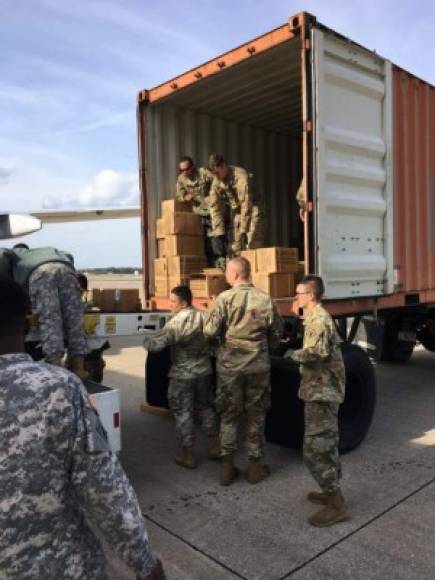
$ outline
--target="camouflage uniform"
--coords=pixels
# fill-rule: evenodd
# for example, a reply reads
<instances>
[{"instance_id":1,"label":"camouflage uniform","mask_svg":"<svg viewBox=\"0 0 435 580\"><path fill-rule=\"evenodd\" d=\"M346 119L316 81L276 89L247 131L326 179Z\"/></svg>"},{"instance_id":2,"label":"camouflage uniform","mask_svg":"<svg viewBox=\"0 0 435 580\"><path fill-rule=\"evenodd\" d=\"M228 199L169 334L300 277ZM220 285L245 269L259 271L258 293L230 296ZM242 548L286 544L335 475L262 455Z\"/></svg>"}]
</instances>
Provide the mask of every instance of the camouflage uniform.
<instances>
[{"instance_id":1,"label":"camouflage uniform","mask_svg":"<svg viewBox=\"0 0 435 580\"><path fill-rule=\"evenodd\" d=\"M338 450L338 441L339 437L337 420L339 405L344 401L345 385L345 371L340 347L333 320L327 311L319 304L307 315L304 324L304 340L302 349L294 351L291 355L292 360L300 364L301 372L301 384L298 396L305 401L305 419L304 460L314 478L324 492L332 492L338 489L341 476L341 467Z\"/></svg>"},{"instance_id":2,"label":"camouflage uniform","mask_svg":"<svg viewBox=\"0 0 435 580\"><path fill-rule=\"evenodd\" d=\"M86 521L95 525L124 561L136 574L150 574L157 562L151 552L144 523L136 496L114 453L110 451L105 433L79 379L66 370L43 363L34 362L29 355L22 353L0 355L0 420L2 427L0 450L0 530L0 577L19 580L47 579L80 580L103 580L107 578L103 548Z\"/></svg>"},{"instance_id":3,"label":"camouflage uniform","mask_svg":"<svg viewBox=\"0 0 435 580\"><path fill-rule=\"evenodd\" d=\"M221 456L232 455L237 449L237 433L239 421L243 411L247 416L247 450L249 459L259 459L263 456L265 415L270 405L270 365L269 348L274 348L279 342L282 332L282 321L269 295L256 288L251 284L244 283L220 294L208 315L204 324L204 332L207 337L220 337L221 341L217 356L217 364L218 386L216 400L216 407L221 416Z\"/></svg>"},{"instance_id":4,"label":"camouflage uniform","mask_svg":"<svg viewBox=\"0 0 435 580\"><path fill-rule=\"evenodd\" d=\"M28 280L29 292L33 311L37 315L41 337L42 347L46 356L64 355L64 340L70 355L85 355L88 350L83 324L83 308L80 291L80 287L74 269L64 263L47 263L39 266L33 271Z\"/></svg>"},{"instance_id":5,"label":"camouflage uniform","mask_svg":"<svg viewBox=\"0 0 435 580\"><path fill-rule=\"evenodd\" d=\"M182 310L169 320L163 329L144 339L144 348L151 352L158 352L170 346L172 366L169 375L170 381L168 393L169 404L175 418L177 436L182 447L192 447L194 442L194 410L196 409L206 433L210 436L217 433L217 420L213 405L213 396L211 380L212 370L208 346L202 332L204 314L191 306Z\"/></svg>"},{"instance_id":6,"label":"camouflage uniform","mask_svg":"<svg viewBox=\"0 0 435 580\"><path fill-rule=\"evenodd\" d=\"M306 209L306 205L305 196L304 194L302 182L301 182L296 195L296 200L298 204L300 209Z\"/></svg>"},{"instance_id":7,"label":"camouflage uniform","mask_svg":"<svg viewBox=\"0 0 435 580\"><path fill-rule=\"evenodd\" d=\"M264 242L264 211L263 204L253 185L253 175L248 173L245 169L229 165L226 180L219 180L216 176L212 184L208 200L213 231L215 236L224 234L226 230L223 209L226 204L230 209L230 239L232 255L237 257L243 249L254 249L262 246ZM247 235L247 246L243 247L241 241L242 234Z\"/></svg>"},{"instance_id":8,"label":"camouflage uniform","mask_svg":"<svg viewBox=\"0 0 435 580\"><path fill-rule=\"evenodd\" d=\"M221 261L214 253L212 243L213 234L210 213L210 209L207 200L213 179L213 174L206 168L199 167L195 169L191 178L185 173L181 173L178 177L176 187L176 199L180 201L185 201L185 197L188 193L192 195L193 212L200 216L203 224L205 240L205 252L209 266L221 267Z\"/></svg>"}]
</instances>

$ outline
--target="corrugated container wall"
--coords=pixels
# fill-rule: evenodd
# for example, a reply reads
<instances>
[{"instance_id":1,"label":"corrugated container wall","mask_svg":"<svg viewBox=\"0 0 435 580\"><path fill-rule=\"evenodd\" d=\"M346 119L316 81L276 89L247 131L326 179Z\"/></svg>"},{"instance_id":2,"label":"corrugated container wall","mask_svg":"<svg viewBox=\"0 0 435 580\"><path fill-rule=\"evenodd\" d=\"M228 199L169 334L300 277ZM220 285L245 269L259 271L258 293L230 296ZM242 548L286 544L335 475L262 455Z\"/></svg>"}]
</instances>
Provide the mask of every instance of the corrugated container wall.
<instances>
[{"instance_id":1,"label":"corrugated container wall","mask_svg":"<svg viewBox=\"0 0 435 580\"><path fill-rule=\"evenodd\" d=\"M395 66L393 70L394 142L394 214L396 290L408 292L434 289L435 285L435 88Z\"/></svg>"},{"instance_id":2,"label":"corrugated container wall","mask_svg":"<svg viewBox=\"0 0 435 580\"><path fill-rule=\"evenodd\" d=\"M191 155L199 166L206 165L210 153L215 151L224 153L229 162L255 172L255 183L259 191L267 193L265 200L267 219L267 240L270 245L298 245L300 226L298 215L294 208L294 195L301 179L301 140L293 137L244 125L177 107L163 104L157 104L146 107L147 147L147 189L148 205L149 253L150 267L155 256L155 221L160 215L161 200L174 197L177 176L178 160L183 155ZM154 274L150 269L151 282Z\"/></svg>"}]
</instances>

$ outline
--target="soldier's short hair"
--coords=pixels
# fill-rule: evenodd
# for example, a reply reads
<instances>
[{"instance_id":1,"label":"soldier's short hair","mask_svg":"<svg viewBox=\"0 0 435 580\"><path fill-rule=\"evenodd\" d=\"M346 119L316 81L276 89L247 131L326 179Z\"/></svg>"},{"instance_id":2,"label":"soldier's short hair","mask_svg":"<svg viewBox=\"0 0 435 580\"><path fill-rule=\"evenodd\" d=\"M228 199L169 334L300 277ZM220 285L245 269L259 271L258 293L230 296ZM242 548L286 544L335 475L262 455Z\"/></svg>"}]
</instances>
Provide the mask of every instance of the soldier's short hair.
<instances>
[{"instance_id":1,"label":"soldier's short hair","mask_svg":"<svg viewBox=\"0 0 435 580\"><path fill-rule=\"evenodd\" d=\"M193 167L195 165L193 160L192 157L188 156L182 156L179 160L179 164L188 162L190 166L191 167Z\"/></svg>"},{"instance_id":2,"label":"soldier's short hair","mask_svg":"<svg viewBox=\"0 0 435 580\"><path fill-rule=\"evenodd\" d=\"M88 289L88 278L85 274L81 273L77 273L77 277L80 287L82 291L87 291Z\"/></svg>"},{"instance_id":3,"label":"soldier's short hair","mask_svg":"<svg viewBox=\"0 0 435 580\"><path fill-rule=\"evenodd\" d=\"M209 158L208 166L209 170L213 172L216 168L226 164L226 161L223 155L219 153L212 153Z\"/></svg>"},{"instance_id":4,"label":"soldier's short hair","mask_svg":"<svg viewBox=\"0 0 435 580\"><path fill-rule=\"evenodd\" d=\"M24 324L25 317L30 311L30 305L28 296L24 289L17 283L8 277L0 276L0 335L4 336L10 334L11 328L17 328Z\"/></svg>"},{"instance_id":5,"label":"soldier's short hair","mask_svg":"<svg viewBox=\"0 0 435 580\"><path fill-rule=\"evenodd\" d=\"M249 278L251 274L251 267L250 263L246 258L242 257L236 257L231 260L231 262L235 265L243 279L249 279Z\"/></svg>"},{"instance_id":6,"label":"soldier's short hair","mask_svg":"<svg viewBox=\"0 0 435 580\"><path fill-rule=\"evenodd\" d=\"M313 275L305 275L301 281L301 284L309 286L313 295L316 301L320 301L324 294L325 290L323 281L321 277Z\"/></svg>"},{"instance_id":7,"label":"soldier's short hair","mask_svg":"<svg viewBox=\"0 0 435 580\"><path fill-rule=\"evenodd\" d=\"M174 287L171 291L171 293L178 297L178 298L184 302L189 306L192 304L192 293L189 287L187 286L181 285Z\"/></svg>"}]
</instances>

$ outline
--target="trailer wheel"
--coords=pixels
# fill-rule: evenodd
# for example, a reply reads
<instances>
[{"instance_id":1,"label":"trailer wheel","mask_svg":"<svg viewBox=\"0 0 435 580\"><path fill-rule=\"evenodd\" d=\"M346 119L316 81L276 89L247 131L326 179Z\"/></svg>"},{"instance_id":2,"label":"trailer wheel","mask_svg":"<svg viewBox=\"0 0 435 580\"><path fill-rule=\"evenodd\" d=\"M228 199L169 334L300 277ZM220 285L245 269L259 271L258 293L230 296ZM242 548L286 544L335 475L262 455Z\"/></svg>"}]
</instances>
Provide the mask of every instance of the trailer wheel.
<instances>
[{"instance_id":1,"label":"trailer wheel","mask_svg":"<svg viewBox=\"0 0 435 580\"><path fill-rule=\"evenodd\" d=\"M401 319L399 318L392 318L390 319L386 319L380 360L388 362L399 363L406 363L412 356L415 346L415 342L399 340L398 335L400 329Z\"/></svg>"},{"instance_id":2,"label":"trailer wheel","mask_svg":"<svg viewBox=\"0 0 435 580\"><path fill-rule=\"evenodd\" d=\"M360 444L368 432L373 417L376 401L376 381L373 367L369 358L363 350L354 345L345 343L341 346L346 370L346 396L339 413L340 451L344 452L352 450ZM266 439L270 442L289 447L301 448L303 443L304 423L304 408L303 403L297 396L300 380L298 365L286 359L272 357L271 381L272 385L271 400L272 404L266 420Z\"/></svg>"},{"instance_id":3,"label":"trailer wheel","mask_svg":"<svg viewBox=\"0 0 435 580\"><path fill-rule=\"evenodd\" d=\"M425 323L418 333L417 337L419 341L424 347L427 350L431 352L435 352L435 309L430 309L427 314L426 318Z\"/></svg>"},{"instance_id":4,"label":"trailer wheel","mask_svg":"<svg viewBox=\"0 0 435 580\"><path fill-rule=\"evenodd\" d=\"M373 367L367 354L360 348L355 345L343 343L342 350L346 373L346 390L345 399L339 410L340 449L342 453L356 448L366 436L373 418L376 402L376 380Z\"/></svg>"}]
</instances>

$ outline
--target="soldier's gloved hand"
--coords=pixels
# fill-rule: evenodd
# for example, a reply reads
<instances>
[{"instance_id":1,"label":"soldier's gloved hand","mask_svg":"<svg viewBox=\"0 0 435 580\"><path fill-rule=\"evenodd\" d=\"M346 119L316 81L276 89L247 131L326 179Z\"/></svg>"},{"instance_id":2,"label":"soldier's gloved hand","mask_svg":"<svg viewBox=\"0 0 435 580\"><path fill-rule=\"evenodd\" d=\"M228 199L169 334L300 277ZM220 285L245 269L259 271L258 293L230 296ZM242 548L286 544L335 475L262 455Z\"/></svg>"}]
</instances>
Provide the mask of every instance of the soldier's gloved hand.
<instances>
[{"instance_id":1,"label":"soldier's gloved hand","mask_svg":"<svg viewBox=\"0 0 435 580\"><path fill-rule=\"evenodd\" d=\"M294 354L295 350L293 349L288 349L283 356L283 358L290 359L292 359L292 355Z\"/></svg>"},{"instance_id":2,"label":"soldier's gloved hand","mask_svg":"<svg viewBox=\"0 0 435 580\"><path fill-rule=\"evenodd\" d=\"M138 580L166 580L166 576L161 562L158 558L157 563L157 564L153 571L149 574L145 576L143 575L137 575L136 578Z\"/></svg>"},{"instance_id":3,"label":"soldier's gloved hand","mask_svg":"<svg viewBox=\"0 0 435 580\"><path fill-rule=\"evenodd\" d=\"M213 253L216 256L226 256L227 252L226 243L226 237L225 235L222 235L218 236L210 237Z\"/></svg>"},{"instance_id":4,"label":"soldier's gloved hand","mask_svg":"<svg viewBox=\"0 0 435 580\"><path fill-rule=\"evenodd\" d=\"M248 238L246 233L242 233L240 236L240 241L241 249L243 250L247 249L248 245Z\"/></svg>"}]
</instances>

